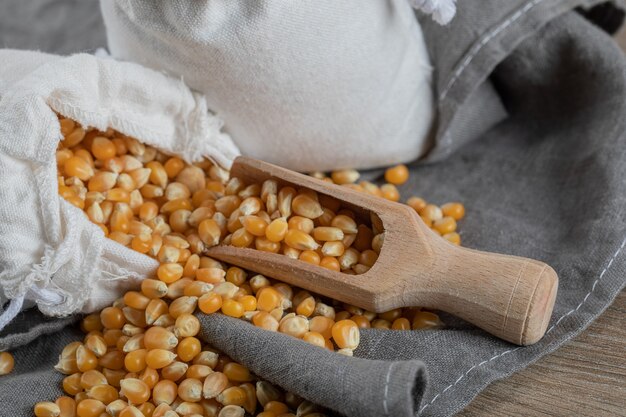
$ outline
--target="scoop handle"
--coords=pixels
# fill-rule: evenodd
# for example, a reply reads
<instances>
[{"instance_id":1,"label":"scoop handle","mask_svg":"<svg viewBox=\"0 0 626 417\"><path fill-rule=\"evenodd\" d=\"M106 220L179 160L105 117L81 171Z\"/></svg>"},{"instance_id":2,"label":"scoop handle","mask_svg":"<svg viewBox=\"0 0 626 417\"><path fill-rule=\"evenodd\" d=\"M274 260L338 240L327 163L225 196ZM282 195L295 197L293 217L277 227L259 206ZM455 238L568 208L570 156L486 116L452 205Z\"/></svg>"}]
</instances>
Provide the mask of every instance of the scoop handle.
<instances>
[{"instance_id":1,"label":"scoop handle","mask_svg":"<svg viewBox=\"0 0 626 417\"><path fill-rule=\"evenodd\" d=\"M529 345L535 343L544 335L553 310L558 284L558 276L550 266L540 261L514 256L484 252L458 247L445 243L446 249L441 248L433 265L433 274L429 280L430 290L438 295L431 294L430 299L435 302L435 307L458 316L498 337L519 345Z\"/></svg>"}]
</instances>

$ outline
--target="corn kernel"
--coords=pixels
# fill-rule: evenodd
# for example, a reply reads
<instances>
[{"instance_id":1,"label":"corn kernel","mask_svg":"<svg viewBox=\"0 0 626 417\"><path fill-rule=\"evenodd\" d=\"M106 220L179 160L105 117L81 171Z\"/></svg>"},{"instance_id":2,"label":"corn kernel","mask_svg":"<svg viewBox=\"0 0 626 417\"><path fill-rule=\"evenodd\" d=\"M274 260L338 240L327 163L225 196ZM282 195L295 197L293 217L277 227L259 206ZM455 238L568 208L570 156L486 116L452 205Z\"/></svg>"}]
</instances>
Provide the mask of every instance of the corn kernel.
<instances>
[{"instance_id":1,"label":"corn kernel","mask_svg":"<svg viewBox=\"0 0 626 417\"><path fill-rule=\"evenodd\" d=\"M385 173L384 177L387 182L395 185L399 185L403 184L408 180L409 176L409 172L408 168L404 165L400 164L393 167L388 168Z\"/></svg>"},{"instance_id":2,"label":"corn kernel","mask_svg":"<svg viewBox=\"0 0 626 417\"><path fill-rule=\"evenodd\" d=\"M10 373L11 373L14 368L14 359L12 355L8 352L0 352L0 376L2 375L6 375Z\"/></svg>"}]
</instances>

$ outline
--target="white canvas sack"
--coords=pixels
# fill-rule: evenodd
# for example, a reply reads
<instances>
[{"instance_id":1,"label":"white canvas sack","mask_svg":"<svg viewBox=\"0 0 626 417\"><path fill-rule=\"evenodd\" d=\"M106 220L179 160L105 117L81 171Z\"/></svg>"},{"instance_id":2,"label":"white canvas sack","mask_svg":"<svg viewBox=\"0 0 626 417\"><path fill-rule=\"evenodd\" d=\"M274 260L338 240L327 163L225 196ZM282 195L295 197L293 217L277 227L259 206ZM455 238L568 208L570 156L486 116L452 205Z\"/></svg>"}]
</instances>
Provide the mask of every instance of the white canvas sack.
<instances>
[{"instance_id":1,"label":"white canvas sack","mask_svg":"<svg viewBox=\"0 0 626 417\"><path fill-rule=\"evenodd\" d=\"M343 168L370 168L414 160L427 151L434 114L431 76L432 70L422 34L411 5L433 14L436 20L445 23L455 14L454 0L317 0L191 0L169 1L135 0L101 0L110 51L115 58L136 62L181 78L192 88L205 94L210 109L224 119L226 128L243 154L301 171L328 170Z\"/></svg>"},{"instance_id":2,"label":"white canvas sack","mask_svg":"<svg viewBox=\"0 0 626 417\"><path fill-rule=\"evenodd\" d=\"M33 52L0 50L0 150L0 301L11 301L0 315L0 331L21 309L34 304L46 315L61 316L77 312L91 312L107 306L128 289L154 273L158 262L104 237L99 227L89 221L85 214L58 195L55 152L62 136L55 111L75 120L82 125L104 130L110 127L169 153L180 155L189 163L208 157L227 169L238 151L228 136L220 132L221 121L208 112L205 100L201 95L191 92L182 82L137 65L82 54L64 58Z\"/></svg>"}]
</instances>

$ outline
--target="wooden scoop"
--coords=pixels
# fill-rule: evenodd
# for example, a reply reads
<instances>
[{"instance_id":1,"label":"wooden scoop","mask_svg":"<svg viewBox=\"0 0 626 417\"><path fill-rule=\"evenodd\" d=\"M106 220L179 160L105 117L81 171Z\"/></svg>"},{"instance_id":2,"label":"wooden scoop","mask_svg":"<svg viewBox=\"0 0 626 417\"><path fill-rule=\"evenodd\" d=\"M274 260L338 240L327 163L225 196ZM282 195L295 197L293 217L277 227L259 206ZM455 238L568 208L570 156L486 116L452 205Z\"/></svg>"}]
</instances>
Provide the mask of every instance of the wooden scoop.
<instances>
[{"instance_id":1,"label":"wooden scoop","mask_svg":"<svg viewBox=\"0 0 626 417\"><path fill-rule=\"evenodd\" d=\"M270 178L276 180L280 186L304 187L340 200L342 204L364 218L371 217L384 231L384 241L378 260L368 272L358 275L350 275L326 269L278 254L230 246L218 246L207 250L209 256L374 312L382 312L401 307L419 306L449 312L503 339L516 344L527 345L537 342L545 333L553 308L557 291L558 277L554 270L545 263L520 257L478 251L456 246L441 238L429 229L412 208L307 176L268 163L239 156L232 165L231 174L248 183L260 183Z\"/></svg>"}]
</instances>

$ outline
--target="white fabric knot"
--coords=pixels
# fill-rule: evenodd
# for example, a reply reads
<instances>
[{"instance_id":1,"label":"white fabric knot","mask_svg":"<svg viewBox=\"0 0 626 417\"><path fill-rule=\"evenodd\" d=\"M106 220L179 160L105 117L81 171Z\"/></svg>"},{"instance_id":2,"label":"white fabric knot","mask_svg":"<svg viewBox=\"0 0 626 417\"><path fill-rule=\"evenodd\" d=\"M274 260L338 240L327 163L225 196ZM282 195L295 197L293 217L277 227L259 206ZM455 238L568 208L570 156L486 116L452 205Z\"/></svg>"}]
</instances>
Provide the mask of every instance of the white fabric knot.
<instances>
[{"instance_id":1,"label":"white fabric knot","mask_svg":"<svg viewBox=\"0 0 626 417\"><path fill-rule=\"evenodd\" d=\"M4 288L4 295L11 300L8 307L0 316L0 331L14 319L21 310L25 300L35 301L39 305L57 305L65 302L67 298L66 293L60 289L55 287L51 280L53 276L57 271L71 260L74 251L78 244L79 234L78 228L68 227L63 241L55 248L48 244L44 244L44 252L39 264L32 265L29 271L25 275L23 271L10 271L6 270L0 273L0 282ZM69 209L61 209L66 213Z\"/></svg>"},{"instance_id":2,"label":"white fabric knot","mask_svg":"<svg viewBox=\"0 0 626 417\"><path fill-rule=\"evenodd\" d=\"M442 25L448 24L452 19L456 13L456 0L409 0L411 4L414 8L422 11L427 14L431 15L436 22Z\"/></svg>"}]
</instances>

